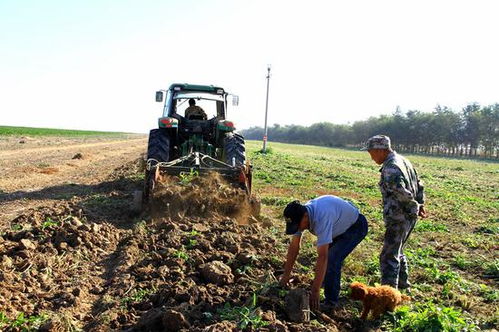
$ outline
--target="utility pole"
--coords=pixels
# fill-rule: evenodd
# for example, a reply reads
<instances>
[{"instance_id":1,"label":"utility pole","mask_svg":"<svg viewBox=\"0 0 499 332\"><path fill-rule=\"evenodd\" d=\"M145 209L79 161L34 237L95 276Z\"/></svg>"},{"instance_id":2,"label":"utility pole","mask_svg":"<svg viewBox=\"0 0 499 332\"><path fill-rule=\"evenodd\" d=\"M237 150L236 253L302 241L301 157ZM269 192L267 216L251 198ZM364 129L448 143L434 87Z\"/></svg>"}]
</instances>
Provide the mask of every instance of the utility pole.
<instances>
[{"instance_id":1,"label":"utility pole","mask_svg":"<svg viewBox=\"0 0 499 332\"><path fill-rule=\"evenodd\" d=\"M266 76L267 82L267 88L266 99L265 118L264 130L263 143L263 147L262 152L265 153L266 153L267 137L268 132L267 127L268 106L269 88L270 73L271 67L269 64L267 67L267 78Z\"/></svg>"}]
</instances>

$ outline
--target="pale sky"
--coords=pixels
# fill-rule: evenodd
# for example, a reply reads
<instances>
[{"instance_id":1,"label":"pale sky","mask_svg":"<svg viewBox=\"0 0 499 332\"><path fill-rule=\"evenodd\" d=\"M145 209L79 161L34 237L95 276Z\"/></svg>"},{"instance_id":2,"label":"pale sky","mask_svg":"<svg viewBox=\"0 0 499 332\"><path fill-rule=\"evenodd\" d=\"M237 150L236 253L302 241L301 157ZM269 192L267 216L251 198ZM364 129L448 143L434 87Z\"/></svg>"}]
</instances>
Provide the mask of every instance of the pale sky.
<instances>
[{"instance_id":1,"label":"pale sky","mask_svg":"<svg viewBox=\"0 0 499 332\"><path fill-rule=\"evenodd\" d=\"M269 123L308 125L317 122L348 123L375 115L392 113L399 104L402 110L413 109L430 111L438 104L459 108L470 102L485 104L499 102L499 25L497 1L442 1L383 1L277 1L239 0L201 1L70 1L0 0L0 125L6 125L144 132L157 126L157 118L161 115L162 105L154 101L155 90L167 88L173 82L218 85L240 96L240 106L229 111L229 117L241 129L264 124L266 64L273 65L270 86Z\"/></svg>"}]
</instances>

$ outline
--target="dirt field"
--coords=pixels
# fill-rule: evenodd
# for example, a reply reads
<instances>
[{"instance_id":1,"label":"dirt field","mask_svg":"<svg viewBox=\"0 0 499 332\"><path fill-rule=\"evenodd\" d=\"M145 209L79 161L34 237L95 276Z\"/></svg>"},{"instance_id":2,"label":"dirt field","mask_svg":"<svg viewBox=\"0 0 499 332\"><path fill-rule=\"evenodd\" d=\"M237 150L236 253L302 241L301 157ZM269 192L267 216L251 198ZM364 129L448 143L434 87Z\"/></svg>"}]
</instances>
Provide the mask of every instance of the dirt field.
<instances>
[{"instance_id":1,"label":"dirt field","mask_svg":"<svg viewBox=\"0 0 499 332\"><path fill-rule=\"evenodd\" d=\"M274 272L282 267L275 239L262 222L235 220L241 216L241 193L227 185L217 176L201 179L177 179L175 185L161 189L156 205L169 205L162 217L160 208L156 217L134 215L131 210L132 192L141 188L144 175L142 158L146 145L145 137L97 139L40 138L34 139L4 139L1 143L0 166L1 170L0 191L0 328L11 330L71 331L76 330L105 331L110 329L144 331L196 330L223 331L248 327L285 331L289 328L299 331L336 330L336 326L327 316L315 318L316 324L286 321L287 311L283 311L288 292L277 287ZM210 198L206 191L211 187L217 187L217 194ZM288 306L303 316L303 308Z\"/></svg>"},{"instance_id":2,"label":"dirt field","mask_svg":"<svg viewBox=\"0 0 499 332\"><path fill-rule=\"evenodd\" d=\"M64 330L84 327L84 319L91 311L97 296L91 294L89 288L105 287L108 275L104 271L111 266L107 260L116 248L124 229L129 227L133 221L128 210L130 190L136 189L140 181L134 183L123 178L124 165L130 169L145 150L148 138L139 135L130 137L100 138L58 138L43 137L33 138L3 138L0 142L0 231L3 235L0 239L1 270L0 277L0 326L36 327L42 322L56 317L55 321L64 323ZM81 299L70 304L58 295ZM57 301L55 307L46 305L52 300ZM77 247L86 244L88 252ZM75 291L82 292L80 296L72 295Z\"/></svg>"},{"instance_id":3,"label":"dirt field","mask_svg":"<svg viewBox=\"0 0 499 332\"><path fill-rule=\"evenodd\" d=\"M115 168L137 159L144 152L147 141L146 137L135 136L128 138L123 137L113 138L79 138L39 137L33 138L5 137L0 140L0 207L2 212L0 216L0 227L27 209L52 204L61 200L66 200L83 192L92 191L92 186L106 180Z\"/></svg>"},{"instance_id":4,"label":"dirt field","mask_svg":"<svg viewBox=\"0 0 499 332\"><path fill-rule=\"evenodd\" d=\"M189 176L165 179L167 185L160 184L150 214L132 214L133 192L142 188L146 136L101 138L0 138L0 330L85 331L127 330L132 331L228 331L250 330L273 331L402 331L416 322L425 328L447 322L449 331L459 331L473 320L486 331L494 327L497 298L497 250L496 204L489 197L495 186L486 187L497 172L491 164L475 165L464 161L432 160L420 163L432 192L434 221L420 223L408 250L415 265L413 273L415 283L411 303L395 313L373 321L360 321L361 304L347 299L348 282L358 280L374 285L378 279L377 255L382 232L378 192L374 186L377 169L361 153L301 146L275 145L279 150L263 158L254 142L249 142L249 155L254 164L255 193L262 199L262 215L256 219L246 218L240 192L217 177L198 178ZM321 312L307 312L301 291L308 288L312 279L315 256L313 241L304 241L302 253L295 269L293 291L277 285L289 238L282 233L282 207L293 198L307 199L326 192L354 199L371 221L370 236L345 264L341 306ZM461 196L459 215L454 215L456 196L449 197L469 179L483 190ZM448 258L444 247L457 248L459 256ZM446 177L451 171L453 182L431 181ZM448 228L467 226L449 234ZM478 230L471 235L462 230L471 228Z\"/></svg>"}]
</instances>

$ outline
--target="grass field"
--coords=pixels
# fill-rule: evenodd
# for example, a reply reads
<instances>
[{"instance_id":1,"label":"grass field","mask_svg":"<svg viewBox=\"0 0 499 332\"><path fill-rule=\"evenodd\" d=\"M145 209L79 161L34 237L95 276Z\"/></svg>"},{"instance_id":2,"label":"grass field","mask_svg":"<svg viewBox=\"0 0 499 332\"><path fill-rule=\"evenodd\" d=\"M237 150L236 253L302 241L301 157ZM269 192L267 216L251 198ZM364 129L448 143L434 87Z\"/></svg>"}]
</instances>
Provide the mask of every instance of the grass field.
<instances>
[{"instance_id":1,"label":"grass field","mask_svg":"<svg viewBox=\"0 0 499 332\"><path fill-rule=\"evenodd\" d=\"M67 136L71 137L82 136L116 136L123 135L126 133L116 132L89 131L83 130L56 129L44 128L20 127L7 126L0 126L0 136Z\"/></svg>"},{"instance_id":2,"label":"grass field","mask_svg":"<svg viewBox=\"0 0 499 332\"><path fill-rule=\"evenodd\" d=\"M499 313L499 293L498 289L499 271L498 245L499 241L499 163L416 156L409 156L425 184L429 218L419 220L405 250L411 268L412 302L377 323L380 328L404 332L411 326L415 331L430 328L453 331L497 328ZM348 199L357 205L368 219L370 229L366 238L347 259L343 271L343 293L346 297L346 287L353 279L374 285L380 281L378 259L382 244L384 228L382 217L381 196L378 188L379 168L370 158L367 152L275 143L270 144L271 152L264 156L258 152L261 147L261 142L248 142L248 148L254 167L254 182L257 193L262 199L264 212L274 218L280 218L284 206L293 199L304 201L325 194L332 194ZM314 237L307 234L295 272L312 276L315 259ZM355 306L349 309L353 319L359 315L359 307ZM283 260L286 247L286 237L282 235ZM279 237L283 227L276 225L274 231Z\"/></svg>"}]
</instances>

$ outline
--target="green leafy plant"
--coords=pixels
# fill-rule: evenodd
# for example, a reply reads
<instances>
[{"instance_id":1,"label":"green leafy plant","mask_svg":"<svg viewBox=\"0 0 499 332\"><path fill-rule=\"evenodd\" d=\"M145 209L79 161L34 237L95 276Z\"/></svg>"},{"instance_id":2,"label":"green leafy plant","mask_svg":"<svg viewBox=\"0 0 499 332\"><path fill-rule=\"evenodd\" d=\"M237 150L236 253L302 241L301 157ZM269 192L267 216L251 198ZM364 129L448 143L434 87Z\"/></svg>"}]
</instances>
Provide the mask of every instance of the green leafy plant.
<instances>
[{"instance_id":1,"label":"green leafy plant","mask_svg":"<svg viewBox=\"0 0 499 332\"><path fill-rule=\"evenodd\" d=\"M465 269L471 266L472 264L472 262L470 260L466 259L466 257L460 254L458 254L454 259L453 263L452 264L457 267L461 269Z\"/></svg>"},{"instance_id":2,"label":"green leafy plant","mask_svg":"<svg viewBox=\"0 0 499 332\"><path fill-rule=\"evenodd\" d=\"M143 301L146 297L154 293L155 289L140 289L140 288L134 290L131 295L124 297L121 301L121 305L125 306L129 303L135 303Z\"/></svg>"},{"instance_id":3,"label":"green leafy plant","mask_svg":"<svg viewBox=\"0 0 499 332\"><path fill-rule=\"evenodd\" d=\"M280 289L278 292L278 296L281 298L283 298L287 295L289 291L285 289Z\"/></svg>"},{"instance_id":4,"label":"green leafy plant","mask_svg":"<svg viewBox=\"0 0 499 332\"><path fill-rule=\"evenodd\" d=\"M390 322L392 325L392 331L397 332L441 332L452 332L473 331L475 327L471 324L468 324L462 316L460 311L450 307L441 307L431 303L423 303L416 306L412 312L410 306L404 306L397 309L395 313L391 315Z\"/></svg>"},{"instance_id":5,"label":"green leafy plant","mask_svg":"<svg viewBox=\"0 0 499 332\"><path fill-rule=\"evenodd\" d=\"M225 304L223 308L216 310L221 319L233 321L237 322L239 328L243 330L250 326L255 329L257 329L268 325L268 322L264 321L261 316L260 313L261 310L256 306L257 302L256 294L254 293L251 299L251 303L247 306L232 306L228 303Z\"/></svg>"},{"instance_id":6,"label":"green leafy plant","mask_svg":"<svg viewBox=\"0 0 499 332\"><path fill-rule=\"evenodd\" d=\"M494 259L496 260L486 263L484 271L487 276L493 278L499 278L499 259Z\"/></svg>"},{"instance_id":7,"label":"green leafy plant","mask_svg":"<svg viewBox=\"0 0 499 332\"><path fill-rule=\"evenodd\" d=\"M365 264L366 273L369 275L375 274L379 273L380 270L379 259L378 255L373 255L370 260L368 260Z\"/></svg>"},{"instance_id":8,"label":"green leafy plant","mask_svg":"<svg viewBox=\"0 0 499 332\"><path fill-rule=\"evenodd\" d=\"M476 231L477 233L490 234L499 234L499 226L492 225L488 226L483 226L482 224Z\"/></svg>"},{"instance_id":9,"label":"green leafy plant","mask_svg":"<svg viewBox=\"0 0 499 332\"><path fill-rule=\"evenodd\" d=\"M46 228L50 228L59 224L57 221L53 221L51 218L47 217L45 222L43 222L41 226L42 230L45 230Z\"/></svg>"},{"instance_id":10,"label":"green leafy plant","mask_svg":"<svg viewBox=\"0 0 499 332\"><path fill-rule=\"evenodd\" d=\"M246 274L251 272L253 268L252 269L251 265L246 265L242 266L236 269L236 272L239 274Z\"/></svg>"},{"instance_id":11,"label":"green leafy plant","mask_svg":"<svg viewBox=\"0 0 499 332\"><path fill-rule=\"evenodd\" d=\"M0 312L0 328L11 329L24 332L37 330L48 318L48 317L42 314L39 315L25 316L25 314L21 312L13 319L10 319L2 312Z\"/></svg>"},{"instance_id":12,"label":"green leafy plant","mask_svg":"<svg viewBox=\"0 0 499 332\"><path fill-rule=\"evenodd\" d=\"M24 227L20 224L12 224L11 226L11 230L16 231L22 230L23 228Z\"/></svg>"},{"instance_id":13,"label":"green leafy plant","mask_svg":"<svg viewBox=\"0 0 499 332\"><path fill-rule=\"evenodd\" d=\"M7 316L6 316L4 312L0 312L0 327L5 327L3 326L8 325L9 321L10 321Z\"/></svg>"},{"instance_id":14,"label":"green leafy plant","mask_svg":"<svg viewBox=\"0 0 499 332\"><path fill-rule=\"evenodd\" d=\"M185 246L186 249L191 249L197 245L198 241L195 237L200 234L197 231L193 230L191 232L187 233L188 240L187 238L187 243Z\"/></svg>"},{"instance_id":15,"label":"green leafy plant","mask_svg":"<svg viewBox=\"0 0 499 332\"><path fill-rule=\"evenodd\" d=\"M495 302L499 302L499 291L495 289L491 288L484 284L480 284L480 296L482 296L485 300L487 302L491 303Z\"/></svg>"},{"instance_id":16,"label":"green leafy plant","mask_svg":"<svg viewBox=\"0 0 499 332\"><path fill-rule=\"evenodd\" d=\"M448 227L442 224L434 223L428 220L424 220L419 222L418 222L415 227L415 231L422 232L426 232L430 231L437 232L448 232Z\"/></svg>"},{"instance_id":17,"label":"green leafy plant","mask_svg":"<svg viewBox=\"0 0 499 332\"><path fill-rule=\"evenodd\" d=\"M195 239L189 239L187 245L186 243L186 248L189 249L191 249L197 245L198 241Z\"/></svg>"},{"instance_id":18,"label":"green leafy plant","mask_svg":"<svg viewBox=\"0 0 499 332\"><path fill-rule=\"evenodd\" d=\"M192 169L191 168L189 172L181 172L179 175L180 181L178 182L182 185L187 185L191 183L193 179L197 177L199 174L200 173L196 170Z\"/></svg>"},{"instance_id":19,"label":"green leafy plant","mask_svg":"<svg viewBox=\"0 0 499 332\"><path fill-rule=\"evenodd\" d=\"M460 278L459 274L451 270L441 271L436 267L431 267L433 268L426 268L426 271L431 279L436 281L436 282L440 284L444 284L450 281L458 281Z\"/></svg>"},{"instance_id":20,"label":"green leafy plant","mask_svg":"<svg viewBox=\"0 0 499 332\"><path fill-rule=\"evenodd\" d=\"M182 248L178 250L174 253L174 256L177 258L183 259L185 261L189 260L189 254L186 252L184 247L182 245Z\"/></svg>"},{"instance_id":21,"label":"green leafy plant","mask_svg":"<svg viewBox=\"0 0 499 332\"><path fill-rule=\"evenodd\" d=\"M462 240L463 244L467 246L469 248L474 249L479 247L479 243L475 237L469 236Z\"/></svg>"},{"instance_id":22,"label":"green leafy plant","mask_svg":"<svg viewBox=\"0 0 499 332\"><path fill-rule=\"evenodd\" d=\"M257 153L262 154L273 154L274 151L273 150L271 147L266 147L265 151L264 152L263 148L257 151Z\"/></svg>"},{"instance_id":23,"label":"green leafy plant","mask_svg":"<svg viewBox=\"0 0 499 332\"><path fill-rule=\"evenodd\" d=\"M436 268L436 263L433 257L436 253L434 249L432 248L419 248L414 251L415 250L408 250L406 251L406 255L410 261L414 264L421 266L421 267Z\"/></svg>"}]
</instances>

